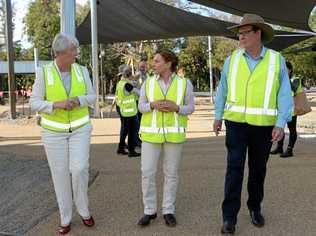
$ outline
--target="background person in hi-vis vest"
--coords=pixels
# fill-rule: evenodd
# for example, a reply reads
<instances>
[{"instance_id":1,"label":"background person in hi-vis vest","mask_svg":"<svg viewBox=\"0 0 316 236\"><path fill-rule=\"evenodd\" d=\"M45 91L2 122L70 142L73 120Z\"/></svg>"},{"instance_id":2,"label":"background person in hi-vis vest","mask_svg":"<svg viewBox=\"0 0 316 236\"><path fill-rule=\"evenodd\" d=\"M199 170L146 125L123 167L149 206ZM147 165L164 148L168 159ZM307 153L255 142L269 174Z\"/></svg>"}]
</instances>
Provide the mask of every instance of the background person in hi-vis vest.
<instances>
[{"instance_id":1,"label":"background person in hi-vis vest","mask_svg":"<svg viewBox=\"0 0 316 236\"><path fill-rule=\"evenodd\" d=\"M234 51L231 56L226 59L222 72L216 96L214 130L217 136L222 126L222 119L225 119L226 132L227 164L225 183L224 200L222 204L223 225L220 231L224 234L234 234L241 202L241 195L245 161L247 155L249 173L247 186L248 192L248 198L247 205L249 210L251 221L256 227L262 227L265 222L260 209L264 194L264 182L266 174L266 166L271 148L272 142L281 140L284 134L284 125L291 120L291 113L293 106L293 102L287 70L284 59L279 52L266 48L263 44L267 43L273 39L274 31L260 16L252 14L245 14L239 24L229 28L239 36L240 48Z\"/></svg>"},{"instance_id":2,"label":"background person in hi-vis vest","mask_svg":"<svg viewBox=\"0 0 316 236\"><path fill-rule=\"evenodd\" d=\"M88 107L94 105L96 98L95 91L91 83L88 71L86 68L75 63L75 59L78 54L79 42L73 37L62 33L55 36L52 46L55 60L42 68L38 68L30 102L32 109L39 112L41 116L42 138L53 180L56 195L60 213L60 226L58 230L59 234L66 234L70 231L71 227L73 199L77 210L85 226L90 227L94 225L94 221L90 213L88 206L88 186L89 174L90 140L92 128L90 121Z\"/></svg>"},{"instance_id":3,"label":"background person in hi-vis vest","mask_svg":"<svg viewBox=\"0 0 316 236\"><path fill-rule=\"evenodd\" d=\"M140 130L142 142L141 164L142 178L142 187L144 210L144 215L138 222L138 226L146 226L150 224L150 221L157 217L157 208L156 181L155 177L158 161L161 155L163 159L164 185L163 192L162 212L166 225L171 227L176 225L175 208L176 195L178 184L178 171L182 153L183 144L186 139L187 117L194 112L194 100L193 87L189 80L176 75L176 71L178 59L172 51L166 50L156 52L153 62L153 68L155 75L147 78L141 89L139 104L139 110L143 113L142 117Z\"/></svg>"},{"instance_id":4,"label":"background person in hi-vis vest","mask_svg":"<svg viewBox=\"0 0 316 236\"><path fill-rule=\"evenodd\" d=\"M135 149L139 141L138 132L139 127L137 102L139 90L133 86L132 79L132 72L131 67L126 64L124 64L119 67L119 74L121 77L120 81L117 83L116 88L115 96L116 104L116 109L120 117L121 124L120 133L120 139L117 151L118 154L127 155L130 157L136 157L140 156L140 153L136 152ZM128 142L127 146L128 148L128 152L126 152L125 147L126 146L125 141L127 135L128 137Z\"/></svg>"},{"instance_id":5,"label":"background person in hi-vis vest","mask_svg":"<svg viewBox=\"0 0 316 236\"><path fill-rule=\"evenodd\" d=\"M289 122L287 122L287 126L289 130L289 141L288 146L285 152L283 152L283 147L285 136L279 141L278 140L277 145L275 149L270 152L272 154L280 154L280 157L285 158L292 157L293 155L293 149L297 139L297 132L296 128L297 124L297 116L293 110L292 115L292 120ZM293 68L292 64L288 61L286 63L290 80L292 92L292 96L295 97L295 96L303 91L302 82L301 84L301 79L294 76L293 73Z\"/></svg>"}]
</instances>

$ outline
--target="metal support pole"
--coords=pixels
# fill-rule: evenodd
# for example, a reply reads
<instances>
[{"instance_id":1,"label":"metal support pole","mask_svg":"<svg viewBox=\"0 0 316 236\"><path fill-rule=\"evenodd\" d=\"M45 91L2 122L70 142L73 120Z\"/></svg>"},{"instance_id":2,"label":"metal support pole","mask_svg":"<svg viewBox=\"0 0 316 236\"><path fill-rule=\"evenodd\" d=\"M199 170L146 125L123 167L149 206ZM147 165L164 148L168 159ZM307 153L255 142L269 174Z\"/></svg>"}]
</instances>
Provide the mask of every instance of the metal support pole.
<instances>
[{"instance_id":1,"label":"metal support pole","mask_svg":"<svg viewBox=\"0 0 316 236\"><path fill-rule=\"evenodd\" d=\"M15 92L16 88L15 87L14 66L13 42L12 27L12 13L11 0L7 0L5 1L6 13L6 39L8 67L8 77L9 93L9 97L10 113L11 119L16 119L16 96Z\"/></svg>"},{"instance_id":2,"label":"metal support pole","mask_svg":"<svg viewBox=\"0 0 316 236\"><path fill-rule=\"evenodd\" d=\"M95 87L97 100L96 98L96 100L94 112L94 117L99 117L100 115L99 102L99 77L98 56L98 42L97 35L98 37L97 26L97 0L90 0L91 16L91 38L92 46L92 59L93 79L93 83Z\"/></svg>"},{"instance_id":3,"label":"metal support pole","mask_svg":"<svg viewBox=\"0 0 316 236\"><path fill-rule=\"evenodd\" d=\"M103 68L103 55L104 57L103 53L104 53L103 51L102 44L100 44L100 57L99 55L100 59L100 81L101 91L102 95L101 93L101 99L103 105L105 101L104 81Z\"/></svg>"},{"instance_id":4,"label":"metal support pole","mask_svg":"<svg viewBox=\"0 0 316 236\"><path fill-rule=\"evenodd\" d=\"M72 36L75 36L75 0L61 0L60 16L61 22L61 32L64 33L68 34Z\"/></svg>"},{"instance_id":5,"label":"metal support pole","mask_svg":"<svg viewBox=\"0 0 316 236\"><path fill-rule=\"evenodd\" d=\"M212 104L214 103L213 90L214 89L213 86L213 81L212 68L212 64L211 60L212 56L211 51L211 36L208 36L208 45L209 61L209 68L210 84L210 95Z\"/></svg>"},{"instance_id":6,"label":"metal support pole","mask_svg":"<svg viewBox=\"0 0 316 236\"><path fill-rule=\"evenodd\" d=\"M39 52L38 48L34 48L34 59L35 73L36 71L39 66Z\"/></svg>"}]
</instances>

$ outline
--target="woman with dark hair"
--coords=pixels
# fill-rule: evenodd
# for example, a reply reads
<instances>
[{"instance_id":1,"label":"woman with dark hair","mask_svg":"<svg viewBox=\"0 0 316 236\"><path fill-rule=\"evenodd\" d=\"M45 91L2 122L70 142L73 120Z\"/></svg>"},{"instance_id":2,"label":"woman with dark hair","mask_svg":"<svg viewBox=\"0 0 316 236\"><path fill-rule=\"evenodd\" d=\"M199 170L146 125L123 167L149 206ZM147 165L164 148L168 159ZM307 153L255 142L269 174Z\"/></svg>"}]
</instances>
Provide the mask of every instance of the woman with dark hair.
<instances>
[{"instance_id":1,"label":"woman with dark hair","mask_svg":"<svg viewBox=\"0 0 316 236\"><path fill-rule=\"evenodd\" d=\"M174 53L168 50L164 50L156 53L153 61L153 68L155 76L147 78L141 89L139 104L139 111L142 112L142 117L140 130L142 142L141 166L142 176L142 186L144 210L144 216L139 220L138 225L143 226L149 225L151 221L157 217L157 202L155 176L157 168L158 161L161 155L163 159L164 183L162 211L166 225L171 227L176 225L175 208L176 195L178 184L178 170L182 154L182 148L185 141L188 115L192 114L194 110L194 100L193 87L189 80L179 76L175 73L178 65L178 59Z\"/></svg>"},{"instance_id":2,"label":"woman with dark hair","mask_svg":"<svg viewBox=\"0 0 316 236\"><path fill-rule=\"evenodd\" d=\"M287 124L289 131L289 143L287 148L285 152L283 152L283 147L285 136L278 142L276 148L269 153L274 154L280 154L280 157L285 158L293 156L293 149L297 139L297 132L296 128L297 122L297 116L293 111L292 116L292 120L289 122ZM293 68L292 64L288 61L286 63L291 84L292 94L293 97L302 92L302 86L301 81L300 79L293 76Z\"/></svg>"}]
</instances>

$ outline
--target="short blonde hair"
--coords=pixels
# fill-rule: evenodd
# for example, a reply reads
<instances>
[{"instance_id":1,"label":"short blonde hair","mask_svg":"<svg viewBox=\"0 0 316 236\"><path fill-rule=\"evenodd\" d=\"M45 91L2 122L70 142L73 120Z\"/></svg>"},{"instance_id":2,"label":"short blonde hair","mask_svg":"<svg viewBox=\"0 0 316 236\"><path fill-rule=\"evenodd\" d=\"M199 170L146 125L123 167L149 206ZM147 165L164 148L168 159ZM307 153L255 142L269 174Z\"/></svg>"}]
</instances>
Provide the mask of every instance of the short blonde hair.
<instances>
[{"instance_id":1,"label":"short blonde hair","mask_svg":"<svg viewBox=\"0 0 316 236\"><path fill-rule=\"evenodd\" d=\"M58 53L66 51L72 47L78 48L79 47L79 43L76 37L64 33L60 33L55 36L55 37L52 44L52 48L54 55L58 54Z\"/></svg>"}]
</instances>

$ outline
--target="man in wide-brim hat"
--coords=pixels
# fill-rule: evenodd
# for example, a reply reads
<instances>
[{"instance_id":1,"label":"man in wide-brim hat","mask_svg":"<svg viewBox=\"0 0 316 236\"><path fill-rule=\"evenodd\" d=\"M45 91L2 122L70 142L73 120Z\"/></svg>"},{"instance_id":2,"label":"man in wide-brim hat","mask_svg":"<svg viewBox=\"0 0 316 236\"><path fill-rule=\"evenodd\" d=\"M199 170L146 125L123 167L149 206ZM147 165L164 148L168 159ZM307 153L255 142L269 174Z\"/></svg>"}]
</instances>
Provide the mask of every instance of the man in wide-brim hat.
<instances>
[{"instance_id":1,"label":"man in wide-brim hat","mask_svg":"<svg viewBox=\"0 0 316 236\"><path fill-rule=\"evenodd\" d=\"M249 172L247 188L248 192L248 198L247 205L249 210L251 221L256 227L262 227L266 223L260 209L264 194L264 182L266 174L266 166L273 141L278 141L283 137L285 124L291 119L291 112L293 105L289 80L284 58L279 53L263 46L273 39L274 32L272 27L264 22L261 16L253 14L245 14L239 24L228 28L238 35L240 47L231 54L226 60L222 71L220 83L216 95L214 130L217 136L222 127L222 119L224 119L226 128L227 168L225 180L225 195L222 205L223 225L220 231L224 234L233 234L241 204L241 194L245 161L248 152L248 164Z\"/></svg>"},{"instance_id":2,"label":"man in wide-brim hat","mask_svg":"<svg viewBox=\"0 0 316 236\"><path fill-rule=\"evenodd\" d=\"M258 15L252 14L245 14L240 23L240 24L229 27L228 29L237 34L239 34L239 29L244 26L251 26L256 29L260 29L261 33L261 40L263 44L265 44L271 42L274 36L274 32L273 28L269 25L265 23L264 19Z\"/></svg>"}]
</instances>

